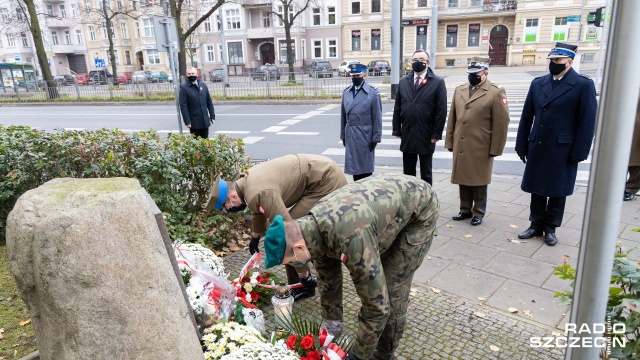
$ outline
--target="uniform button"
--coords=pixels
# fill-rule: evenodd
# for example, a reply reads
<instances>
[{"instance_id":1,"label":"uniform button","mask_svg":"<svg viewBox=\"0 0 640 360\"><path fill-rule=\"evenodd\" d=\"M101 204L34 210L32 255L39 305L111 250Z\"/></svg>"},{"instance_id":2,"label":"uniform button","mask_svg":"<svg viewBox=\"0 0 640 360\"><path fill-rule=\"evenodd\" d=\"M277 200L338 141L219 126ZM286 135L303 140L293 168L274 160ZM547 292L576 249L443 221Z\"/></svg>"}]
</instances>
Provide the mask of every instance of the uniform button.
<instances>
[{"instance_id":1,"label":"uniform button","mask_svg":"<svg viewBox=\"0 0 640 360\"><path fill-rule=\"evenodd\" d=\"M461 153L463 153L462 149L460 152Z\"/></svg>"},{"instance_id":2,"label":"uniform button","mask_svg":"<svg viewBox=\"0 0 640 360\"><path fill-rule=\"evenodd\" d=\"M466 122L463 122L463 124L466 124Z\"/></svg>"},{"instance_id":3,"label":"uniform button","mask_svg":"<svg viewBox=\"0 0 640 360\"><path fill-rule=\"evenodd\" d=\"M540 125L541 129L543 126L544 125Z\"/></svg>"},{"instance_id":4,"label":"uniform button","mask_svg":"<svg viewBox=\"0 0 640 360\"><path fill-rule=\"evenodd\" d=\"M465 106L465 109L469 109L470 108L467 104L467 106Z\"/></svg>"},{"instance_id":5,"label":"uniform button","mask_svg":"<svg viewBox=\"0 0 640 360\"><path fill-rule=\"evenodd\" d=\"M546 111L546 108L543 108L543 111Z\"/></svg>"},{"instance_id":6,"label":"uniform button","mask_svg":"<svg viewBox=\"0 0 640 360\"><path fill-rule=\"evenodd\" d=\"M541 141L537 142L540 144L541 144Z\"/></svg>"},{"instance_id":7,"label":"uniform button","mask_svg":"<svg viewBox=\"0 0 640 360\"><path fill-rule=\"evenodd\" d=\"M460 138L465 139L465 137L463 136Z\"/></svg>"}]
</instances>

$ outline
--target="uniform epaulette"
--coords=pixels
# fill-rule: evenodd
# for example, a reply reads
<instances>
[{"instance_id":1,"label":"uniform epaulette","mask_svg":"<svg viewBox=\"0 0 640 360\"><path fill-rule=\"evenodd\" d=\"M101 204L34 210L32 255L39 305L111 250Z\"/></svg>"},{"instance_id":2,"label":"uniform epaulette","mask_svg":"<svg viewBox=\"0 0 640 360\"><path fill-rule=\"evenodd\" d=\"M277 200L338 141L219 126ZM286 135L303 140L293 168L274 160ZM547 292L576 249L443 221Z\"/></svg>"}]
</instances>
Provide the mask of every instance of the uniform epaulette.
<instances>
[{"instance_id":1,"label":"uniform epaulette","mask_svg":"<svg viewBox=\"0 0 640 360\"><path fill-rule=\"evenodd\" d=\"M503 86L493 83L491 83L491 85L499 89L502 88L503 88Z\"/></svg>"},{"instance_id":2,"label":"uniform epaulette","mask_svg":"<svg viewBox=\"0 0 640 360\"><path fill-rule=\"evenodd\" d=\"M352 85L348 85L343 91L344 92L350 89Z\"/></svg>"},{"instance_id":3,"label":"uniform epaulette","mask_svg":"<svg viewBox=\"0 0 640 360\"><path fill-rule=\"evenodd\" d=\"M587 79L592 79L586 74L578 74L581 76Z\"/></svg>"},{"instance_id":4,"label":"uniform epaulette","mask_svg":"<svg viewBox=\"0 0 640 360\"><path fill-rule=\"evenodd\" d=\"M467 85L467 83L463 83L459 85L455 88Z\"/></svg>"},{"instance_id":5,"label":"uniform epaulette","mask_svg":"<svg viewBox=\"0 0 640 360\"><path fill-rule=\"evenodd\" d=\"M535 76L534 80L542 78L546 76L547 75L544 75L536 77Z\"/></svg>"}]
</instances>

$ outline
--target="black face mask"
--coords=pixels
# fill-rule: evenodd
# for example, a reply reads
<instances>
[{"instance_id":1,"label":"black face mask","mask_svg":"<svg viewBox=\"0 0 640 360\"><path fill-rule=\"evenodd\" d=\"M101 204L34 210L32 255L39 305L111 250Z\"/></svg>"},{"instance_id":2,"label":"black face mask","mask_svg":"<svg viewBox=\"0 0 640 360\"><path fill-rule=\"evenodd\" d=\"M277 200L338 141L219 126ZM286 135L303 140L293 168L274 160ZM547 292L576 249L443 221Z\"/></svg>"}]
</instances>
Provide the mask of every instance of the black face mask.
<instances>
[{"instance_id":1,"label":"black face mask","mask_svg":"<svg viewBox=\"0 0 640 360\"><path fill-rule=\"evenodd\" d=\"M471 85L474 86L478 85L482 80L482 76L480 75L469 74L468 76L468 80Z\"/></svg>"},{"instance_id":2,"label":"black face mask","mask_svg":"<svg viewBox=\"0 0 640 360\"><path fill-rule=\"evenodd\" d=\"M228 209L229 212L234 213L239 212L244 210L247 206L246 204L242 204L238 206L234 206Z\"/></svg>"},{"instance_id":3,"label":"black face mask","mask_svg":"<svg viewBox=\"0 0 640 360\"><path fill-rule=\"evenodd\" d=\"M557 75L559 74L566 69L566 63L564 64L560 64L552 62L550 62L549 65L549 70L552 75Z\"/></svg>"},{"instance_id":4,"label":"black face mask","mask_svg":"<svg viewBox=\"0 0 640 360\"><path fill-rule=\"evenodd\" d=\"M352 77L352 82L355 86L359 86L364 82L364 78L362 77Z\"/></svg>"},{"instance_id":5,"label":"black face mask","mask_svg":"<svg viewBox=\"0 0 640 360\"><path fill-rule=\"evenodd\" d=\"M416 61L412 63L412 69L416 72L421 72L425 70L427 66L426 63L420 62L421 61Z\"/></svg>"},{"instance_id":6,"label":"black face mask","mask_svg":"<svg viewBox=\"0 0 640 360\"><path fill-rule=\"evenodd\" d=\"M197 80L197 76L188 76L187 79L191 82L195 82Z\"/></svg>"}]
</instances>

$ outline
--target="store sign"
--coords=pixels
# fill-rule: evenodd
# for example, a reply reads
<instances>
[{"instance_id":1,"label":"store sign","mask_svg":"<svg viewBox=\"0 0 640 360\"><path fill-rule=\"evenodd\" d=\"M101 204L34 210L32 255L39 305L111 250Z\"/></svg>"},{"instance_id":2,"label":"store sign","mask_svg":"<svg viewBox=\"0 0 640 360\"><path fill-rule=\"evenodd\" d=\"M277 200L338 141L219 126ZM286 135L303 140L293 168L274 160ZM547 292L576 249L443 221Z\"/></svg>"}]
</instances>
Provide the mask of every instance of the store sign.
<instances>
[{"instance_id":1,"label":"store sign","mask_svg":"<svg viewBox=\"0 0 640 360\"><path fill-rule=\"evenodd\" d=\"M403 26L420 25L426 25L429 23L429 19L413 19L409 20L403 20L402 23Z\"/></svg>"}]
</instances>

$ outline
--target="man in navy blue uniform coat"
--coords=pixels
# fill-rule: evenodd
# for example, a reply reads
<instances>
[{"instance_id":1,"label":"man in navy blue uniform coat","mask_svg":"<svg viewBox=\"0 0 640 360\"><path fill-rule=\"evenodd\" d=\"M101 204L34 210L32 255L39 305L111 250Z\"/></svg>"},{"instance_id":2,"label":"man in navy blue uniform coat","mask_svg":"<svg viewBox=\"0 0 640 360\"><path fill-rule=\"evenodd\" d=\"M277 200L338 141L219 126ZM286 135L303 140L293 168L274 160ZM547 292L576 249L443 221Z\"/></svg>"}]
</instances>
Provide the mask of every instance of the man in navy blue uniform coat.
<instances>
[{"instance_id":1,"label":"man in navy blue uniform coat","mask_svg":"<svg viewBox=\"0 0 640 360\"><path fill-rule=\"evenodd\" d=\"M180 110L184 122L191 134L205 139L208 138L209 128L215 121L215 115L214 108L209 91L205 83L197 80L197 69L191 68L187 70L187 81L180 86L179 99Z\"/></svg>"},{"instance_id":2,"label":"man in navy blue uniform coat","mask_svg":"<svg viewBox=\"0 0 640 360\"><path fill-rule=\"evenodd\" d=\"M567 196L573 193L579 163L588 158L594 134L597 103L594 82L586 76L581 75L571 68L576 52L577 46L561 43L557 43L555 48L548 54L550 74L533 79L523 109L517 135L515 150L526 165L521 186L523 191L531 193L530 218L531 224L529 228L518 236L522 239L527 239L544 234L546 245L553 246L558 242L554 229L561 225Z\"/></svg>"}]
</instances>

